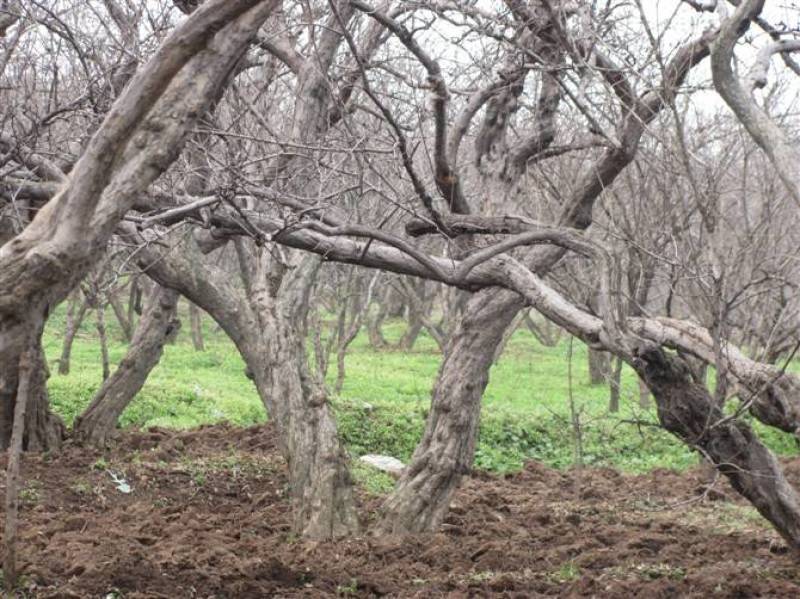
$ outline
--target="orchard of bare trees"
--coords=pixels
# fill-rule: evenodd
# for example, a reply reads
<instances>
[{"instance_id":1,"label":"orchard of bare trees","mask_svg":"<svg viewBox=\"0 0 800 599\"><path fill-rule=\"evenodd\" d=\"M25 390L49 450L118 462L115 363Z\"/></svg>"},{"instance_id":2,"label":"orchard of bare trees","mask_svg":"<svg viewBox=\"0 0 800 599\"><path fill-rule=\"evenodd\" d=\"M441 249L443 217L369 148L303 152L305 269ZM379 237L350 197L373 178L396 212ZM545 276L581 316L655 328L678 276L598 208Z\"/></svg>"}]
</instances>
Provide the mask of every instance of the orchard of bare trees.
<instances>
[{"instance_id":1,"label":"orchard of bare trees","mask_svg":"<svg viewBox=\"0 0 800 599\"><path fill-rule=\"evenodd\" d=\"M795 366L800 342L800 5L785 0L368 0L0 0L0 442L7 453L4 549L4 587L9 593L35 558L24 537L26 464L42 455L113 450L125 432L120 423L171 342L184 333L201 352L209 325L230 341L267 414L280 453L292 536L337 545L354 539L431 537L448 526L459 488L474 470L484 390L511 337L523 330L542 346L586 344L593 378L610 386L611 411L619 410L621 372L638 375L636 405L654 411L657 424L698 456L697 460L767 521L795 564L800 546L800 493L757 430L777 429L790 440L800 434L800 379ZM394 486L367 510L352 476L353 461L337 426L336 400L351 373L348 352L361 338L375 352L412 351L420 336L431 339L442 360L425 407L424 429ZM72 347L90 322L103 376L70 423L51 404L47 382L77 369ZM57 353L47 352L43 336L54 313L63 319ZM122 357L109 353L109 327L120 331L127 349ZM400 340L387 340L382 328L399 319L405 322Z\"/></svg>"}]
</instances>

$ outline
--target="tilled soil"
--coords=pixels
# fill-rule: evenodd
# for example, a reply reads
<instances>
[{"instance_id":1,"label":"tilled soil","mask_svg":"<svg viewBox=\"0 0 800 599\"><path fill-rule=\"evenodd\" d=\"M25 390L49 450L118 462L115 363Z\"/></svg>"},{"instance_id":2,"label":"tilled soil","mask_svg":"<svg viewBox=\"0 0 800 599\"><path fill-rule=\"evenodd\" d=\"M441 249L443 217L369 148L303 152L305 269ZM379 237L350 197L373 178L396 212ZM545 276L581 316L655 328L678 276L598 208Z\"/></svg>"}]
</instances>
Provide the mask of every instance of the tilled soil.
<instances>
[{"instance_id":1,"label":"tilled soil","mask_svg":"<svg viewBox=\"0 0 800 599\"><path fill-rule=\"evenodd\" d=\"M102 453L71 446L56 455L25 456L20 549L26 593L31 597L317 597L321 596L480 597L588 596L603 597L800 597L800 562L750 507L738 500L724 483L703 487L700 471L681 474L663 470L633 477L608 469L560 472L532 462L519 474L501 477L479 473L467 480L454 499L448 519L437 533L400 539L364 537L337 542L308 543L291 535L284 466L277 452L275 435L269 426L240 429L221 425L185 432L155 431L126 433L114 450ZM373 518L381 499L361 493L361 510L367 519ZM110 473L123 478L133 489L127 495L118 489ZM786 464L790 479L800 481L800 461Z\"/></svg>"}]
</instances>

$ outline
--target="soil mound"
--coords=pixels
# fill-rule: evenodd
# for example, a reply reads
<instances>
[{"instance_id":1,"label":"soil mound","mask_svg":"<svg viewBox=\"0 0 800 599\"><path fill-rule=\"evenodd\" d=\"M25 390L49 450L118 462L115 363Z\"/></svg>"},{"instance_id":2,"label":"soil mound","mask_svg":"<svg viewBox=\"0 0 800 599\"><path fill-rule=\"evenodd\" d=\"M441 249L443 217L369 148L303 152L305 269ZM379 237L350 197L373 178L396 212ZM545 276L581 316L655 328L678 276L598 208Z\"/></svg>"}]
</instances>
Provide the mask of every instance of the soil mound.
<instances>
[{"instance_id":1,"label":"soil mound","mask_svg":"<svg viewBox=\"0 0 800 599\"><path fill-rule=\"evenodd\" d=\"M26 590L30 597L312 597L326 596L467 597L796 597L800 596L800 565L769 526L721 481L708 488L697 471L681 474L663 470L633 477L608 469L559 472L532 462L520 473L501 477L476 472L455 496L448 518L436 534L399 539L365 537L325 543L302 542L291 535L284 466L277 452L275 435L269 425L242 429L218 425L185 432L158 430L125 433L114 448L104 453L68 445L61 454L24 457L20 550ZM362 514L373 519L381 499L361 494ZM800 477L800 461L787 464L788 475L795 483ZM131 493L122 492L114 477L131 485Z\"/></svg>"}]
</instances>

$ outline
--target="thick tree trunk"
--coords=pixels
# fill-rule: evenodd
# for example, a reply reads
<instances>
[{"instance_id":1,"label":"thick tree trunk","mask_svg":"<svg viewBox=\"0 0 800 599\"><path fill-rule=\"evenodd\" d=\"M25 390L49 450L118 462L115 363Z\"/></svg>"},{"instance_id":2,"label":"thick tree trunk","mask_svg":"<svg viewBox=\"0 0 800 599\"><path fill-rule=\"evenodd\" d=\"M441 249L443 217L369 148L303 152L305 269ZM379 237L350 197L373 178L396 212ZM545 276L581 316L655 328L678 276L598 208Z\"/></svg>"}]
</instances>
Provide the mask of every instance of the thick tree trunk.
<instances>
[{"instance_id":1,"label":"thick tree trunk","mask_svg":"<svg viewBox=\"0 0 800 599\"><path fill-rule=\"evenodd\" d=\"M295 516L294 528L297 533L312 538L330 538L355 533L358 527L346 454L338 439L333 413L324 391L310 375L305 347L306 317L308 298L319 259L312 256L285 274L283 283L264 265L269 252L259 258L249 255L254 249L237 244L246 291L228 284L229 276L203 264L202 256L189 254L198 247L189 241L183 254L163 256L150 248L138 252L139 265L161 284L175 289L215 319L237 346L269 415L279 431L283 454L289 466L290 484Z\"/></svg>"},{"instance_id":2,"label":"thick tree trunk","mask_svg":"<svg viewBox=\"0 0 800 599\"><path fill-rule=\"evenodd\" d=\"M20 322L0 321L0 335L5 343L3 350L0 354L0 449L7 449L11 441L15 404L20 382L19 375L20 360L36 321L45 319L44 310L38 306L31 309L29 318ZM62 421L50 411L46 383L49 373L39 337L34 344L33 369L27 392L28 398L25 413L25 433L23 439L23 449L30 451L47 451L59 449L63 440L65 429Z\"/></svg>"},{"instance_id":3,"label":"thick tree trunk","mask_svg":"<svg viewBox=\"0 0 800 599\"><path fill-rule=\"evenodd\" d=\"M37 367L35 356L38 351L34 343L29 343L22 354L18 368L20 378L14 413L10 446L8 452L8 458L6 482L5 521L5 532L4 537L5 555L3 563L3 580L6 591L6 596L11 597L17 584L16 551L16 543L18 524L20 462L25 428L25 418L28 401L31 394L33 378ZM43 321L39 328L43 328Z\"/></svg>"},{"instance_id":4,"label":"thick tree trunk","mask_svg":"<svg viewBox=\"0 0 800 599\"><path fill-rule=\"evenodd\" d=\"M382 508L383 515L376 528L379 533L399 534L432 530L441 523L449 506L449 501L462 476L471 470L477 438L481 398L486 385L495 350L522 304L517 295L489 289L478 293L469 300L463 319L449 342L433 394L431 409L423 437L415 451L410 464Z\"/></svg>"},{"instance_id":5,"label":"thick tree trunk","mask_svg":"<svg viewBox=\"0 0 800 599\"><path fill-rule=\"evenodd\" d=\"M38 352L34 357L35 368L31 382L25 420L26 424L26 431L23 446L26 451L52 451L60 448L66 434L66 428L61 418L51 412L46 382L49 377L49 371L40 338L37 343Z\"/></svg>"},{"instance_id":6,"label":"thick tree trunk","mask_svg":"<svg viewBox=\"0 0 800 599\"><path fill-rule=\"evenodd\" d=\"M278 334L265 343L252 359L258 363L253 370L256 385L271 417L275 419L281 435L283 451L288 463L290 485L294 516L293 530L304 537L320 539L335 538L354 534L359 529L352 493L353 484L348 471L346 454L338 438L334 415L324 391L310 376L306 367L299 364L307 358L300 354L284 325L277 323L269 332Z\"/></svg>"},{"instance_id":7,"label":"thick tree trunk","mask_svg":"<svg viewBox=\"0 0 800 599\"><path fill-rule=\"evenodd\" d=\"M608 381L610 374L610 355L606 352L588 348L587 355L588 359L589 381L591 385L597 385L604 384Z\"/></svg>"},{"instance_id":8,"label":"thick tree trunk","mask_svg":"<svg viewBox=\"0 0 800 599\"><path fill-rule=\"evenodd\" d=\"M50 308L60 303L97 262L102 249L133 203L175 160L189 129L193 128L197 118L221 92L234 67L274 8L276 3L256 0L208 0L197 14L182 21L155 52L148 65L139 70L114 105L61 186L59 193L42 207L27 227L17 236L0 246L0 431L0 446L9 446L9 415L13 411L19 380L20 341L29 335L32 318L45 319ZM28 430L29 446L39 439L47 439L46 430ZM48 425L53 421L44 405L41 410ZM41 398L47 400L43 383Z\"/></svg>"},{"instance_id":9,"label":"thick tree trunk","mask_svg":"<svg viewBox=\"0 0 800 599\"><path fill-rule=\"evenodd\" d=\"M195 350L200 352L205 351L202 329L201 313L199 308L193 303L189 302L191 336L193 344Z\"/></svg>"},{"instance_id":10,"label":"thick tree trunk","mask_svg":"<svg viewBox=\"0 0 800 599\"><path fill-rule=\"evenodd\" d=\"M609 383L609 412L615 413L619 411L621 391L620 387L621 383L621 374L623 365L623 361L619 358L613 359L614 366Z\"/></svg>"},{"instance_id":11,"label":"thick tree trunk","mask_svg":"<svg viewBox=\"0 0 800 599\"><path fill-rule=\"evenodd\" d=\"M135 330L127 353L111 377L105 381L86 410L76 419L74 428L76 436L83 442L102 447L111 439L120 416L144 385L149 374L159 361L162 354L165 343L176 334L180 323L175 317L178 296L177 292L155 285Z\"/></svg>"},{"instance_id":12,"label":"thick tree trunk","mask_svg":"<svg viewBox=\"0 0 800 599\"><path fill-rule=\"evenodd\" d=\"M58 361L58 374L65 375L69 373L70 369L71 352L75 337L82 323L89 306L86 300L76 296L74 304L80 304L76 314L72 310L68 311L65 331L61 355Z\"/></svg>"},{"instance_id":13,"label":"thick tree trunk","mask_svg":"<svg viewBox=\"0 0 800 599\"><path fill-rule=\"evenodd\" d=\"M317 257L305 256L300 265L284 276L277 294L268 299L266 277L260 269L255 271L259 279L250 282L250 297L260 325L259 343L255 344L245 357L268 413L277 423L289 469L291 493L294 510L294 530L303 537L322 539L342 537L356 533L359 528L352 492L353 483L349 473L346 453L339 440L334 415L324 388L310 374L305 346L306 322L309 296L320 263Z\"/></svg>"},{"instance_id":14,"label":"thick tree trunk","mask_svg":"<svg viewBox=\"0 0 800 599\"><path fill-rule=\"evenodd\" d=\"M800 497L792 486L787 482L775 457L759 440L747 424L731 417L727 417L706 388L695 381L690 368L682 359L667 354L664 350L654 346L639 348L633 366L655 396L660 423L669 431L705 456L717 470L727 477L734 488L754 505L761 515L770 521L791 547L800 550Z\"/></svg>"}]
</instances>

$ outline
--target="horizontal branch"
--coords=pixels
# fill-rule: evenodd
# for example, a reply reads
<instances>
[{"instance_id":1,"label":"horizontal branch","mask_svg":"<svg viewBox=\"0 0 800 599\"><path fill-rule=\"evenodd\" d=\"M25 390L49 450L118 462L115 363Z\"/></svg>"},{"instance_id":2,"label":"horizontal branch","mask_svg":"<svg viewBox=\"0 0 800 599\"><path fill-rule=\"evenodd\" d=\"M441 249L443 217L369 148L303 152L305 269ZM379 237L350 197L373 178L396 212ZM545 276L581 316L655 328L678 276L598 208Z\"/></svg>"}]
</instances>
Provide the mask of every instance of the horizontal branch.
<instances>
[{"instance_id":1,"label":"horizontal branch","mask_svg":"<svg viewBox=\"0 0 800 599\"><path fill-rule=\"evenodd\" d=\"M537 231L553 227L519 215L488 216L478 215L452 215L445 218L445 224L450 235L455 236L473 234L512 235L536 230ZM423 219L415 218L407 222L405 227L406 233L412 237L418 237L430 234L437 234L442 232L432 222Z\"/></svg>"},{"instance_id":2,"label":"horizontal branch","mask_svg":"<svg viewBox=\"0 0 800 599\"><path fill-rule=\"evenodd\" d=\"M692 322L665 318L623 318L614 311L619 304L611 257L602 247L586 239L580 232L556 228L534 232L528 231L460 260L430 256L387 233L360 226L332 228L317 223L288 226L277 219L255 214L250 222L272 241L301 250L314 252L331 261L353 264L436 281L471 291L493 287L506 289L520 294L528 305L590 345L608 350L629 362L636 360L636 348L643 340L689 353L708 363L716 362L715 342L708 330ZM743 389L750 393L751 411L763 422L790 432L800 431L800 379L794 375L752 360L733 345L723 344L731 374ZM601 283L599 317L582 310L519 262L506 254L498 255L515 247L543 243L552 244L590 257L599 270ZM216 232L223 235L245 235L249 234L233 219L216 213L211 222L223 228ZM360 242L349 237L369 238Z\"/></svg>"}]
</instances>

